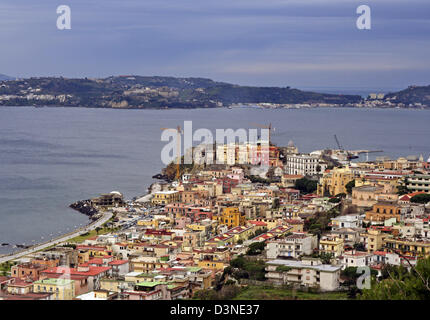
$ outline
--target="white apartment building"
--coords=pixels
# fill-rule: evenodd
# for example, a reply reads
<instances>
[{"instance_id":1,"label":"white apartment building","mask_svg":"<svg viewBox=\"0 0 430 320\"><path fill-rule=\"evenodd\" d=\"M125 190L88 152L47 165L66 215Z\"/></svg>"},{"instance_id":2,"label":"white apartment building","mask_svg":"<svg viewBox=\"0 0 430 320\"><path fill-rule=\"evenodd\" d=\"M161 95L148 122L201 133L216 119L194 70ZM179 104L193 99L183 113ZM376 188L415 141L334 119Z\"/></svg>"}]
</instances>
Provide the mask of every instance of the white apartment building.
<instances>
[{"instance_id":1,"label":"white apartment building","mask_svg":"<svg viewBox=\"0 0 430 320\"><path fill-rule=\"evenodd\" d=\"M354 215L345 215L336 217L331 219L331 225L333 230L341 228L357 228L361 226L361 219L360 215Z\"/></svg>"},{"instance_id":2,"label":"white apartment building","mask_svg":"<svg viewBox=\"0 0 430 320\"><path fill-rule=\"evenodd\" d=\"M373 254L365 252L356 251L352 251L350 252L345 252L343 256L343 261L342 261L344 269L348 267L364 267L369 265L372 261Z\"/></svg>"},{"instance_id":3,"label":"white apartment building","mask_svg":"<svg viewBox=\"0 0 430 320\"><path fill-rule=\"evenodd\" d=\"M314 235L302 233L294 233L288 236L283 239L271 241L267 241L266 251L266 255L268 259L289 258L293 258L297 259L303 255L311 255L316 247L317 249L317 237Z\"/></svg>"},{"instance_id":4,"label":"white apartment building","mask_svg":"<svg viewBox=\"0 0 430 320\"><path fill-rule=\"evenodd\" d=\"M285 173L291 175L301 175L308 176L317 174L325 170L325 167L322 163L321 165L318 157L305 154L299 154L295 155L287 155L286 158ZM319 167L319 171L317 170Z\"/></svg>"},{"instance_id":5,"label":"white apartment building","mask_svg":"<svg viewBox=\"0 0 430 320\"><path fill-rule=\"evenodd\" d=\"M335 266L321 263L320 259L308 258L301 261L289 260L271 260L266 263L266 277L270 282L278 284L295 284L300 286L318 288L322 291L333 291L339 289L339 281L341 266Z\"/></svg>"}]
</instances>

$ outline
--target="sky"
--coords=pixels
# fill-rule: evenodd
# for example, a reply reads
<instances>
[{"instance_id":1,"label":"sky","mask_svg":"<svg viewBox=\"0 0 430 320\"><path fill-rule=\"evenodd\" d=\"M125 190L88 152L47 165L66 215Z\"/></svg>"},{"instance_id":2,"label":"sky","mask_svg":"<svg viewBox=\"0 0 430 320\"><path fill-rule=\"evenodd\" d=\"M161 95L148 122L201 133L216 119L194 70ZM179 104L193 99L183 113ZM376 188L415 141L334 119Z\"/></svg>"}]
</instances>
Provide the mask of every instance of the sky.
<instances>
[{"instance_id":1,"label":"sky","mask_svg":"<svg viewBox=\"0 0 430 320\"><path fill-rule=\"evenodd\" d=\"M154 75L188 77L207 77L215 80L245 85L293 87L304 89L362 88L399 89L412 85L430 85L430 1L424 0L158 0L0 0L0 73L16 77L47 76L82 77L105 77L113 75ZM372 30L357 30L357 8L360 4L371 7ZM56 11L59 5L70 5L72 30L58 30L56 24L58 15Z\"/></svg>"}]
</instances>

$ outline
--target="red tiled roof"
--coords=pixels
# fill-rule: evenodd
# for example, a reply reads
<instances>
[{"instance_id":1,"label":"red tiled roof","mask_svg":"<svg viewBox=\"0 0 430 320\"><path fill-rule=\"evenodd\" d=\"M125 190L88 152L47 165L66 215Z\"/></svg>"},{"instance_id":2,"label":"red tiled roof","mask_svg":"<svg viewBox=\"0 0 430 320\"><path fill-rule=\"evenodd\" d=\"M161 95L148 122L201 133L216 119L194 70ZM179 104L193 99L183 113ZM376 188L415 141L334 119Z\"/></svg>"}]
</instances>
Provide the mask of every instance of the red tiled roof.
<instances>
[{"instance_id":1,"label":"red tiled roof","mask_svg":"<svg viewBox=\"0 0 430 320\"><path fill-rule=\"evenodd\" d=\"M71 275L80 275L95 276L107 271L111 269L111 267L104 267L88 266L89 270L87 271L78 271L78 270L74 268L64 267L57 267L46 269L46 270L42 272L44 273L64 274L68 273Z\"/></svg>"},{"instance_id":2,"label":"red tiled roof","mask_svg":"<svg viewBox=\"0 0 430 320\"><path fill-rule=\"evenodd\" d=\"M266 223L262 221L261 221L252 220L248 222L257 226L267 226L267 223Z\"/></svg>"},{"instance_id":3,"label":"red tiled roof","mask_svg":"<svg viewBox=\"0 0 430 320\"><path fill-rule=\"evenodd\" d=\"M128 263L128 260L114 260L108 263L110 265L122 265Z\"/></svg>"}]
</instances>

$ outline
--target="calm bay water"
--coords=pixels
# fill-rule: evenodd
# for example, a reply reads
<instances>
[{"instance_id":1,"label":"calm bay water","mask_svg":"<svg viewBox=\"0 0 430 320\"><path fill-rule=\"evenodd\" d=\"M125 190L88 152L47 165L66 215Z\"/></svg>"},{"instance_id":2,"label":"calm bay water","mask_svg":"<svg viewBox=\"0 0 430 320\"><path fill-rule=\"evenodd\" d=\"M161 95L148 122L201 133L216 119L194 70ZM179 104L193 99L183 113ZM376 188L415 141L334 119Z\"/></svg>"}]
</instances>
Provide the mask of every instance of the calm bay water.
<instances>
[{"instance_id":1,"label":"calm bay water","mask_svg":"<svg viewBox=\"0 0 430 320\"><path fill-rule=\"evenodd\" d=\"M430 111L419 110L353 109L319 109L265 110L253 108L176 110L123 110L68 108L0 108L0 243L21 244L30 244L56 236L88 222L87 217L67 208L70 203L115 190L123 192L127 198L142 195L153 181L151 177L163 167L159 155L164 144L160 139L162 127L183 126L183 120L193 120L193 129L210 128L215 135L215 128L250 128L253 123L272 124L275 128L272 140L279 145L285 145L292 139L302 153L319 149L336 147L333 135L337 135L345 149L384 149L383 155L393 157L422 154L427 159L430 152ZM2 247L0 254L12 251L12 247Z\"/></svg>"}]
</instances>

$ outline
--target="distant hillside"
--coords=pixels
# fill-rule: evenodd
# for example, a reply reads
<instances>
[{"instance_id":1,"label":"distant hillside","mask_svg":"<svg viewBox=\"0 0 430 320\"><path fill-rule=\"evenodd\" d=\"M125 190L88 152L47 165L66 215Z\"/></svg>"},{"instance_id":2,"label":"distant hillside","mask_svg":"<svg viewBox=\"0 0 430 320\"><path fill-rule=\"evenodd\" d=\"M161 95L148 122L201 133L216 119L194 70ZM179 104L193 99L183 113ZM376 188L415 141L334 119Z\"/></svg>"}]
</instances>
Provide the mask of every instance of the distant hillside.
<instances>
[{"instance_id":1,"label":"distant hillside","mask_svg":"<svg viewBox=\"0 0 430 320\"><path fill-rule=\"evenodd\" d=\"M10 81L2 83L0 87L0 105L17 106L70 106L120 108L189 108L204 107L209 108L226 106L236 103L263 103L286 104L321 104L343 106L359 102L363 99L357 95L344 95L317 93L302 91L297 89L273 87L252 87L235 85L202 78L148 77L137 76L120 76L101 79L74 79L46 77L42 78L33 78Z\"/></svg>"},{"instance_id":2,"label":"distant hillside","mask_svg":"<svg viewBox=\"0 0 430 320\"><path fill-rule=\"evenodd\" d=\"M406 106L420 105L430 107L430 85L426 86L411 86L404 90L397 92L387 94L384 99L393 103L399 104L403 104Z\"/></svg>"},{"instance_id":3,"label":"distant hillside","mask_svg":"<svg viewBox=\"0 0 430 320\"><path fill-rule=\"evenodd\" d=\"M11 77L3 74L0 74L0 81L14 80L12 79L15 79Z\"/></svg>"}]
</instances>

